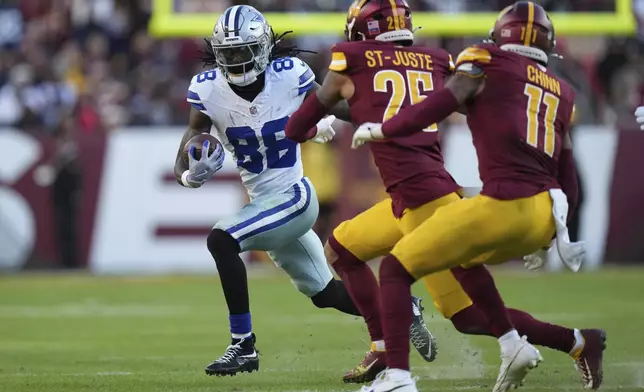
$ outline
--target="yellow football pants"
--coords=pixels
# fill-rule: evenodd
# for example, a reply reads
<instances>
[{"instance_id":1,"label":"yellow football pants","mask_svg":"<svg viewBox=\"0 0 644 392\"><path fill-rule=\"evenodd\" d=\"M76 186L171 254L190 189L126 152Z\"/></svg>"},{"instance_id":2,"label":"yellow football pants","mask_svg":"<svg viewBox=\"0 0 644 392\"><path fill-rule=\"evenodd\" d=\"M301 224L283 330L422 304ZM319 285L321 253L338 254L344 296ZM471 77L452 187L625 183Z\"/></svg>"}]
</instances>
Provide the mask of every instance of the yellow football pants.
<instances>
[{"instance_id":1,"label":"yellow football pants","mask_svg":"<svg viewBox=\"0 0 644 392\"><path fill-rule=\"evenodd\" d=\"M392 214L391 199L387 199L377 204L350 220L343 222L334 230L333 235L340 244L360 260L367 261L390 253L399 241L415 231L419 227L440 208L448 205L461 203L460 198L455 192L416 208L406 210L401 218L397 218ZM427 290L433 298L436 308L447 318L472 305L472 302L450 271L444 271L423 277L423 281ZM427 253L425 257L431 260L431 254Z\"/></svg>"},{"instance_id":2,"label":"yellow football pants","mask_svg":"<svg viewBox=\"0 0 644 392\"><path fill-rule=\"evenodd\" d=\"M548 191L531 197L513 200L499 200L482 195L452 203L441 208L412 232L406 235L396 244L391 253L398 259L412 276L419 278L464 264L496 264L527 255L549 245L555 233L555 223L552 214L552 202Z\"/></svg>"}]
</instances>

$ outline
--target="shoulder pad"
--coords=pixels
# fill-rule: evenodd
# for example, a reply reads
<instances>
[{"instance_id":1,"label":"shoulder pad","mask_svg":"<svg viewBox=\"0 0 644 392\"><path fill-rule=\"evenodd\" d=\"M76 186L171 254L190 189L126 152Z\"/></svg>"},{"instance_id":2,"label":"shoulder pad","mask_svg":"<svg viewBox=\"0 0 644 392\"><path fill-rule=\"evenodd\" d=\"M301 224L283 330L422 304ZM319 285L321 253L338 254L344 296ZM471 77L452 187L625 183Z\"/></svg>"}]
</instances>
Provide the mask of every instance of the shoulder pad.
<instances>
[{"instance_id":1,"label":"shoulder pad","mask_svg":"<svg viewBox=\"0 0 644 392\"><path fill-rule=\"evenodd\" d=\"M337 72L344 72L349 68L347 56L348 48L346 47L346 43L340 43L332 46L332 58L331 62L329 66L329 70Z\"/></svg>"},{"instance_id":2,"label":"shoulder pad","mask_svg":"<svg viewBox=\"0 0 644 392\"><path fill-rule=\"evenodd\" d=\"M492 56L489 50L477 46L473 46L467 48L460 53L455 64L457 69L460 65L464 63L472 63L487 64L491 62Z\"/></svg>"},{"instance_id":3,"label":"shoulder pad","mask_svg":"<svg viewBox=\"0 0 644 392\"><path fill-rule=\"evenodd\" d=\"M209 114L202 100L202 96L206 97L209 93L209 89L213 88L211 82L216 79L218 75L216 70L209 70L196 75L192 79L187 94L187 100L191 105L194 108L209 116Z\"/></svg>"},{"instance_id":4,"label":"shoulder pad","mask_svg":"<svg viewBox=\"0 0 644 392\"><path fill-rule=\"evenodd\" d=\"M281 80L284 83L286 83L287 88L296 90L298 96L303 94L310 90L315 84L315 75L308 65L302 60L296 57L281 57L272 61L269 65L271 77Z\"/></svg>"},{"instance_id":5,"label":"shoulder pad","mask_svg":"<svg viewBox=\"0 0 644 392\"><path fill-rule=\"evenodd\" d=\"M480 77L485 74L484 67L491 62L492 54L487 49L475 46L467 48L461 52L457 58L455 66L455 73L462 74L472 77Z\"/></svg>"},{"instance_id":6,"label":"shoulder pad","mask_svg":"<svg viewBox=\"0 0 644 392\"><path fill-rule=\"evenodd\" d=\"M298 78L298 96L305 93L312 88L315 83L315 74L308 65L302 60L298 58L292 58L295 64L294 69Z\"/></svg>"}]
</instances>

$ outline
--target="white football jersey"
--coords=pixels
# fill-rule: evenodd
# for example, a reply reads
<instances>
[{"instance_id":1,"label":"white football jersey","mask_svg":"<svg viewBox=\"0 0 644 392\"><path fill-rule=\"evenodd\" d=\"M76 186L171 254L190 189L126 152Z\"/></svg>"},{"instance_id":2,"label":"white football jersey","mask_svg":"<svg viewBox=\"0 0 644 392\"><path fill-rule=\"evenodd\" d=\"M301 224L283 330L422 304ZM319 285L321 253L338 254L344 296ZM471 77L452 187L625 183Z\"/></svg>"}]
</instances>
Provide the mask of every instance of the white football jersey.
<instances>
[{"instance_id":1,"label":"white football jersey","mask_svg":"<svg viewBox=\"0 0 644 392\"><path fill-rule=\"evenodd\" d=\"M252 199L268 194L285 191L303 178L303 169L299 144L290 140L285 137L285 127L289 118L301 105L308 90L314 85L315 77L312 71L305 62L297 58L286 57L274 60L268 66L265 72L265 86L262 92L251 102L240 97L232 90L227 81L218 70L212 70L201 73L193 77L188 91L187 100L193 107L210 117L215 129L215 135L225 148L235 156L242 181Z\"/></svg>"}]
</instances>

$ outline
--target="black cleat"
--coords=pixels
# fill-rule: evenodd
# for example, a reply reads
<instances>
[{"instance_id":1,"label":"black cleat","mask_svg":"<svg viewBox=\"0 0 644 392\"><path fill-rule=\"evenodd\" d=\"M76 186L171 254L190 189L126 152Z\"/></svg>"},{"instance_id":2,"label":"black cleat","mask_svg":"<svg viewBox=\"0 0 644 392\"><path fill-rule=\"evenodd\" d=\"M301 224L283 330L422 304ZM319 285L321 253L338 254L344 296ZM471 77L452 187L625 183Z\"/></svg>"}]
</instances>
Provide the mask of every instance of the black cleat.
<instances>
[{"instance_id":1,"label":"black cleat","mask_svg":"<svg viewBox=\"0 0 644 392\"><path fill-rule=\"evenodd\" d=\"M410 327L410 338L411 342L418 352L426 362L431 362L435 360L437 353L437 346L436 339L428 329L424 321L422 313L424 309L421 303L423 299L416 297L412 297L413 311L414 315L412 324Z\"/></svg>"},{"instance_id":2,"label":"black cleat","mask_svg":"<svg viewBox=\"0 0 644 392\"><path fill-rule=\"evenodd\" d=\"M255 348L256 337L253 333L251 337L243 339L233 339L231 345L227 347L225 353L218 359L208 365L205 369L206 375L227 376L225 375L233 376L238 373L259 371L259 353Z\"/></svg>"}]
</instances>

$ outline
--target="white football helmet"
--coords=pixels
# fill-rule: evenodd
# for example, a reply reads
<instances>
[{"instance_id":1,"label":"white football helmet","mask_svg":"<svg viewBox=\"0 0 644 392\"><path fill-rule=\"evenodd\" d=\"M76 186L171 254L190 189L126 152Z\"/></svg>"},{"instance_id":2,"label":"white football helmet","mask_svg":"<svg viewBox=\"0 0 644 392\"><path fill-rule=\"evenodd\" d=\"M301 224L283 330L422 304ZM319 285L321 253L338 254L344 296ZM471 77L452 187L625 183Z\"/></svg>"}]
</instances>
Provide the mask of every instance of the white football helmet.
<instances>
[{"instance_id":1,"label":"white football helmet","mask_svg":"<svg viewBox=\"0 0 644 392\"><path fill-rule=\"evenodd\" d=\"M269 63L269 59L272 48L272 29L262 14L253 7L245 5L229 7L219 18L215 26L211 42L218 67L224 76L230 83L240 86L246 86L254 82L261 73L265 71Z\"/></svg>"}]
</instances>

